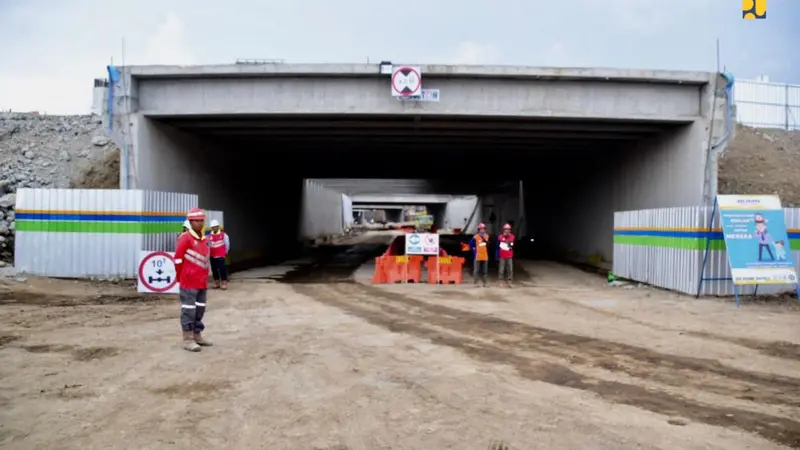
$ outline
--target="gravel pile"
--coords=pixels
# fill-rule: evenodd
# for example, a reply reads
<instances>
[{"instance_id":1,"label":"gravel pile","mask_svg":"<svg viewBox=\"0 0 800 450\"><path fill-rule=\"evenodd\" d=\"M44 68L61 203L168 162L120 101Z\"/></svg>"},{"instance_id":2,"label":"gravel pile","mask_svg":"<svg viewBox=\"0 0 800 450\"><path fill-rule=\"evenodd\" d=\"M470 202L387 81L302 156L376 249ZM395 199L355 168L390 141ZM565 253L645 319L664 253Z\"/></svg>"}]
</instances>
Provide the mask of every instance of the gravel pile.
<instances>
[{"instance_id":1,"label":"gravel pile","mask_svg":"<svg viewBox=\"0 0 800 450\"><path fill-rule=\"evenodd\" d=\"M59 188L80 187L115 188L119 186L87 186L86 173L95 175L99 167L108 167L111 159L118 158L118 151L104 130L100 118L96 116L48 116L26 113L0 113L0 262L13 260L16 191L20 188Z\"/></svg>"}]
</instances>

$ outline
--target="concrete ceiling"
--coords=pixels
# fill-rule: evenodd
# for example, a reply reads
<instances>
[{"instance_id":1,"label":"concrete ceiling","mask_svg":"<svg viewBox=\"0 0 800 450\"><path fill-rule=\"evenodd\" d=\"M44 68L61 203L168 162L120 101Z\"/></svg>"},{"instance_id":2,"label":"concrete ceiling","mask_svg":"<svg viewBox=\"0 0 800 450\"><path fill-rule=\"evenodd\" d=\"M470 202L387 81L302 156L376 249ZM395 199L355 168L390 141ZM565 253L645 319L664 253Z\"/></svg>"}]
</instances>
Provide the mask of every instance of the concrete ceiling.
<instances>
[{"instance_id":1,"label":"concrete ceiling","mask_svg":"<svg viewBox=\"0 0 800 450\"><path fill-rule=\"evenodd\" d=\"M564 167L561 173L578 173L577 165L585 165L584 171L590 171L600 157L610 157L615 152L630 148L638 141L655 136L677 125L673 123L642 122L588 121L552 119L446 116L420 116L304 115L162 117L157 120L199 137L246 164L266 165L276 174L306 178L349 179L336 185L334 189L351 194L407 193L448 194L461 195L496 192L504 182L527 177L534 166ZM408 179L425 179L428 185L423 189L420 181L412 182Z\"/></svg>"},{"instance_id":2,"label":"concrete ceiling","mask_svg":"<svg viewBox=\"0 0 800 450\"><path fill-rule=\"evenodd\" d=\"M568 151L595 152L617 147L660 133L667 125L647 122L627 122L524 119L473 117L369 116L304 116L299 117L283 116L257 117L222 117L168 118L161 120L190 133L208 138L261 147L283 148L314 147L324 146L359 151L391 150L424 152L486 150L510 152L530 152Z\"/></svg>"}]
</instances>

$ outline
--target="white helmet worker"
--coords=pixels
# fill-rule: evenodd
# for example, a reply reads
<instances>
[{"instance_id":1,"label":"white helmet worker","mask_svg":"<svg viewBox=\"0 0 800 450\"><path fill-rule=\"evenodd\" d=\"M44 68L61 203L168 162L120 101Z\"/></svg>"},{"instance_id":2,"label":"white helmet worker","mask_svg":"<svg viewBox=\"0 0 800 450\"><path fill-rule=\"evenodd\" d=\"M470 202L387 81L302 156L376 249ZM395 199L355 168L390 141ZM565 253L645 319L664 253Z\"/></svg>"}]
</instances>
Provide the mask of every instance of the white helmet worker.
<instances>
[{"instance_id":1,"label":"white helmet worker","mask_svg":"<svg viewBox=\"0 0 800 450\"><path fill-rule=\"evenodd\" d=\"M220 225L219 221L215 219L212 219L210 223L210 227L219 227Z\"/></svg>"}]
</instances>

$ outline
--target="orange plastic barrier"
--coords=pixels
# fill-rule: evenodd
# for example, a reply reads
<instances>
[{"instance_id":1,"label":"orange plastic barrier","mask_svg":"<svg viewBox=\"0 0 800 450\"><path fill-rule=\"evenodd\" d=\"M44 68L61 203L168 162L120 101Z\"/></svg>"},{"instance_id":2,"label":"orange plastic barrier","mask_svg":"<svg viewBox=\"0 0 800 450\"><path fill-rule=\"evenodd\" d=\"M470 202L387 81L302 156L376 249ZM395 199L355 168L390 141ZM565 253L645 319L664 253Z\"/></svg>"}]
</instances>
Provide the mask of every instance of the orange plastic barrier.
<instances>
[{"instance_id":1,"label":"orange plastic barrier","mask_svg":"<svg viewBox=\"0 0 800 450\"><path fill-rule=\"evenodd\" d=\"M447 257L439 257L438 266L439 278L437 279L437 257L429 257L425 263L428 275L428 284L461 284L463 280L463 266L465 262L465 258L449 256Z\"/></svg>"},{"instance_id":2,"label":"orange plastic barrier","mask_svg":"<svg viewBox=\"0 0 800 450\"><path fill-rule=\"evenodd\" d=\"M383 264L386 281L388 283L400 283L404 282L413 283L417 283L421 282L422 274L422 268L423 256L384 256Z\"/></svg>"},{"instance_id":3,"label":"orange plastic barrier","mask_svg":"<svg viewBox=\"0 0 800 450\"><path fill-rule=\"evenodd\" d=\"M386 283L386 272L384 263L386 256L375 257L375 270L371 282L373 284L381 284Z\"/></svg>"}]
</instances>

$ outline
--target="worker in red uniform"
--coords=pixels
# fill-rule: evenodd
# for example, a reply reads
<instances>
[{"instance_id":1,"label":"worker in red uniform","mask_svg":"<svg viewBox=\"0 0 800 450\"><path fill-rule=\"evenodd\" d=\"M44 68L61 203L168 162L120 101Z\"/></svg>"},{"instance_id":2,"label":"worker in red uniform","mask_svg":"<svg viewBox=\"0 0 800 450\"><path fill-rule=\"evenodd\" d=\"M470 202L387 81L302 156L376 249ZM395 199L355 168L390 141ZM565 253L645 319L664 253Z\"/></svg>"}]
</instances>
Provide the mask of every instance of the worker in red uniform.
<instances>
[{"instance_id":1,"label":"worker in red uniform","mask_svg":"<svg viewBox=\"0 0 800 450\"><path fill-rule=\"evenodd\" d=\"M212 275L215 283L215 288L227 289L228 283L228 279L226 263L226 258L230 248L230 243L228 235L220 229L220 223L215 219L210 222L211 229L208 236L210 251L210 262L212 271Z\"/></svg>"},{"instance_id":2,"label":"worker in red uniform","mask_svg":"<svg viewBox=\"0 0 800 450\"><path fill-rule=\"evenodd\" d=\"M205 222L205 212L199 208L192 208L187 215L190 226L189 230L179 237L174 257L177 279L180 286L179 294L181 307L180 321L183 334L183 348L188 351L197 352L201 350L201 346L212 346L211 342L203 339L202 334L205 328L203 321L206 308L210 249L206 238L203 233L203 229Z\"/></svg>"},{"instance_id":3,"label":"worker in red uniform","mask_svg":"<svg viewBox=\"0 0 800 450\"><path fill-rule=\"evenodd\" d=\"M510 224L504 224L503 231L498 237L497 254L499 269L499 278L501 282L505 280L507 286L511 288L511 283L513 275L513 260L515 237L511 232L512 229Z\"/></svg>"},{"instance_id":4,"label":"worker in red uniform","mask_svg":"<svg viewBox=\"0 0 800 450\"><path fill-rule=\"evenodd\" d=\"M490 238L486 231L486 225L481 222L478 226L478 233L474 235L469 244L470 249L472 250L474 261L474 269L473 274L475 286L479 286L479 280L482 281L483 287L487 287L488 263L488 246Z\"/></svg>"}]
</instances>

